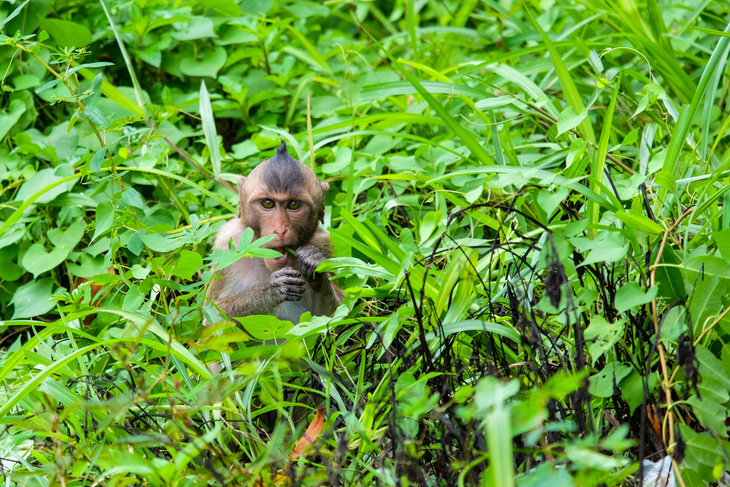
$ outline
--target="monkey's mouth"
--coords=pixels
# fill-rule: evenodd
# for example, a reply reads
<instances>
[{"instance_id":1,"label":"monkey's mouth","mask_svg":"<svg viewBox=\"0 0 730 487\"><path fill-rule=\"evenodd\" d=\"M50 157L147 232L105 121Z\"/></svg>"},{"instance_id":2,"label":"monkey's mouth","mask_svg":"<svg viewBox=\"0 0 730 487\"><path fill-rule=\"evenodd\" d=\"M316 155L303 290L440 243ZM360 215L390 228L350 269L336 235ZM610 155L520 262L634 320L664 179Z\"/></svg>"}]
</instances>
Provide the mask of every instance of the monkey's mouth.
<instances>
[{"instance_id":1,"label":"monkey's mouth","mask_svg":"<svg viewBox=\"0 0 730 487\"><path fill-rule=\"evenodd\" d=\"M290 254L282 247L275 247L271 249L281 253L282 255L281 256L276 258L270 259L271 260L277 264L286 265L290 262L291 258Z\"/></svg>"}]
</instances>

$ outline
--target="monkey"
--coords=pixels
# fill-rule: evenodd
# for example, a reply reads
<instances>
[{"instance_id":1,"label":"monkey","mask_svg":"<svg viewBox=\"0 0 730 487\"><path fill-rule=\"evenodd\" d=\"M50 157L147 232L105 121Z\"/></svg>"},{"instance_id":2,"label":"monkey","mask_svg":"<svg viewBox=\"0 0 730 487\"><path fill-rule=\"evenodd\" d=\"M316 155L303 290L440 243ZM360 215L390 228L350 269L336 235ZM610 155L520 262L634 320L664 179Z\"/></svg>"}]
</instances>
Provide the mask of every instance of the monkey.
<instances>
[{"instance_id":1,"label":"monkey","mask_svg":"<svg viewBox=\"0 0 730 487\"><path fill-rule=\"evenodd\" d=\"M279 251L282 255L276 258L243 258L216 273L207 291L207 298L217 305L229 318L266 314L297 324L303 312L309 311L314 315L331 315L344 299L344 294L336 282L330 280L330 273L315 273L315 269L324 260L332 257L332 244L328 233L318 226L324 219L324 195L330 184L318 179L311 168L292 157L287 150L286 144L283 140L275 155L254 168L247 177L239 176L237 180L239 201L237 217L226 222L217 233L213 248L228 250L231 238L237 248L239 238L246 228L252 228L255 238L277 235L263 247ZM295 250L292 257L286 249Z\"/></svg>"}]
</instances>

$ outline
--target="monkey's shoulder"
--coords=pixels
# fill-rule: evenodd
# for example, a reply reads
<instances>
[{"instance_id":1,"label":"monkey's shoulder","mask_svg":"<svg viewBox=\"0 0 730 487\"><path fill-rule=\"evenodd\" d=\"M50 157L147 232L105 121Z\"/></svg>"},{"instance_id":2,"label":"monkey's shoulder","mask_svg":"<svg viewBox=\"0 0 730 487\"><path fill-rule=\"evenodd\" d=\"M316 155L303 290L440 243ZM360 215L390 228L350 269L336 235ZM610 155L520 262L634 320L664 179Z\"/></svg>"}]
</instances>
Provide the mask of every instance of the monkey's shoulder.
<instances>
[{"instance_id":1,"label":"monkey's shoulder","mask_svg":"<svg viewBox=\"0 0 730 487\"><path fill-rule=\"evenodd\" d=\"M219 229L215 239L213 249L222 249L227 250L229 247L229 242L232 237L235 247L238 248L238 242L245 228L240 218L236 217L228 221Z\"/></svg>"}]
</instances>

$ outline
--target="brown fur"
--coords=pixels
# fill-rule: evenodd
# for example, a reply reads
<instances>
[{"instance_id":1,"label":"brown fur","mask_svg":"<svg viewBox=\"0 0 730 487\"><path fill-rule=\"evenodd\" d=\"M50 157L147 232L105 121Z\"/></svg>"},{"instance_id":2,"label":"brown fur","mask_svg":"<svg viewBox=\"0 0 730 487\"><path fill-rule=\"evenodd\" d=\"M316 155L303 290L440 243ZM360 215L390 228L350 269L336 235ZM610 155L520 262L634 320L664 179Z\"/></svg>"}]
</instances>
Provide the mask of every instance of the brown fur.
<instances>
[{"instance_id":1,"label":"brown fur","mask_svg":"<svg viewBox=\"0 0 730 487\"><path fill-rule=\"evenodd\" d=\"M225 223L215 239L214 248L227 250L230 239L236 244L246 227L252 228L256 238L274 234L278 235L265 246L283 252L283 257L275 259L242 259L216 273L206 296L231 318L259 314L269 314L297 323L302 312L309 311L314 315L331 315L345 297L336 282L331 281L328 274L313 274L313 270L320 261L332 257L332 247L328 233L317 226L324 213L324 194L328 187L327 182L320 182L310 168L290 156L283 142L275 156L256 167L247 177L238 177L239 199L238 217ZM285 252L284 247L296 250L294 257Z\"/></svg>"}]
</instances>

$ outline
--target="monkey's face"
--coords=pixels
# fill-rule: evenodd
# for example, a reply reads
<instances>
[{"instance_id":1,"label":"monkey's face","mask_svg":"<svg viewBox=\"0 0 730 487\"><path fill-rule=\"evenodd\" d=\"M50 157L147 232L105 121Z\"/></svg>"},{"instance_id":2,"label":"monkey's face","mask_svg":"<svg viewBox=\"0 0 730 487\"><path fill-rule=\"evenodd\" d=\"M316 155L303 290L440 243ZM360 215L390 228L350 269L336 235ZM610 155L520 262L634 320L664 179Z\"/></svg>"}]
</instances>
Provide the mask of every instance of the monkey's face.
<instances>
[{"instance_id":1,"label":"monkey's face","mask_svg":"<svg viewBox=\"0 0 730 487\"><path fill-rule=\"evenodd\" d=\"M282 257L274 259L264 259L267 268L272 272L292 264L293 260L285 248L294 250L309 243L324 215L324 194L328 187L328 183L319 181L312 169L291 157L286 150L286 145L282 144L274 157L263 162L251 171L248 177L238 177L239 195L239 217L243 225L252 228L257 238L272 235L277 236L265 246L283 253Z\"/></svg>"},{"instance_id":2,"label":"monkey's face","mask_svg":"<svg viewBox=\"0 0 730 487\"><path fill-rule=\"evenodd\" d=\"M247 206L248 223L258 237L275 235L274 239L264 246L282 253L281 257L270 259L263 259L266 266L271 272L293 264L293 258L285 248L294 250L308 243L317 228L317 220L313 210L313 201L304 194L279 194L267 191L260 195L252 197Z\"/></svg>"}]
</instances>

